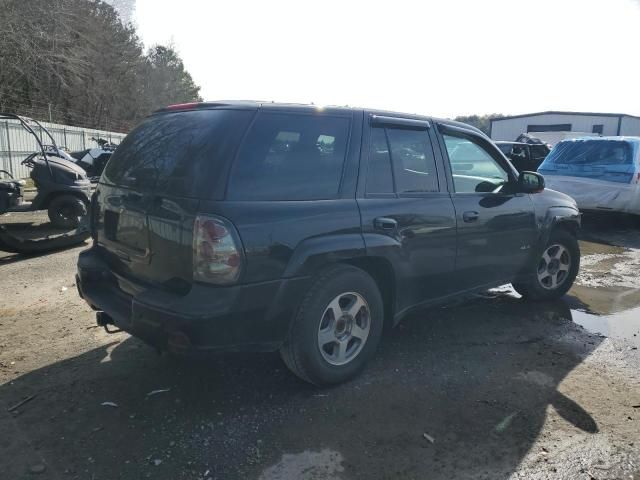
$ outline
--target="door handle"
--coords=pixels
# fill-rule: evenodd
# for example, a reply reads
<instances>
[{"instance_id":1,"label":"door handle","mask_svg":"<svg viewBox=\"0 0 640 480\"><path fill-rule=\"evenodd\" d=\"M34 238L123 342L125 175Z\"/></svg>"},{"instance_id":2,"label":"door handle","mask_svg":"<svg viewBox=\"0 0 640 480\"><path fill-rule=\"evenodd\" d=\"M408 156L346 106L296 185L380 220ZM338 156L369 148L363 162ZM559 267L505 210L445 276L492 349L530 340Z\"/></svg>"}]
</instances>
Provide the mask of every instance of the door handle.
<instances>
[{"instance_id":1,"label":"door handle","mask_svg":"<svg viewBox=\"0 0 640 480\"><path fill-rule=\"evenodd\" d=\"M374 219L374 228L382 230L393 230L397 228L397 221L391 218L383 217L379 217Z\"/></svg>"},{"instance_id":2,"label":"door handle","mask_svg":"<svg viewBox=\"0 0 640 480\"><path fill-rule=\"evenodd\" d=\"M468 223L477 221L479 217L479 213L475 211L467 211L463 213L462 218L463 216L463 221Z\"/></svg>"}]
</instances>

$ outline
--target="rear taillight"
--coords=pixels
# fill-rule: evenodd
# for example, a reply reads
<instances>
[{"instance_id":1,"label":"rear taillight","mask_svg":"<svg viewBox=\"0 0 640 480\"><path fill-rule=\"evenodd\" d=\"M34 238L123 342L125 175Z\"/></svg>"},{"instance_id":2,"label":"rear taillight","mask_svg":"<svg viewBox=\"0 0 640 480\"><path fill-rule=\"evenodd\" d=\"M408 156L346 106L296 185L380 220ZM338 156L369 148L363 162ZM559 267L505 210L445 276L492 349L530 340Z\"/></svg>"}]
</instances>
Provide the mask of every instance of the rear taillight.
<instances>
[{"instance_id":1,"label":"rear taillight","mask_svg":"<svg viewBox=\"0 0 640 480\"><path fill-rule=\"evenodd\" d=\"M243 262L242 251L239 239L232 225L222 218L204 215L198 215L195 220L193 238L193 277L194 281L223 285L234 283L239 279Z\"/></svg>"},{"instance_id":2,"label":"rear taillight","mask_svg":"<svg viewBox=\"0 0 640 480\"><path fill-rule=\"evenodd\" d=\"M94 241L97 241L97 230L98 226L99 218L98 194L99 193L95 192L91 195L89 211L88 214L89 221L89 225L91 236Z\"/></svg>"}]
</instances>

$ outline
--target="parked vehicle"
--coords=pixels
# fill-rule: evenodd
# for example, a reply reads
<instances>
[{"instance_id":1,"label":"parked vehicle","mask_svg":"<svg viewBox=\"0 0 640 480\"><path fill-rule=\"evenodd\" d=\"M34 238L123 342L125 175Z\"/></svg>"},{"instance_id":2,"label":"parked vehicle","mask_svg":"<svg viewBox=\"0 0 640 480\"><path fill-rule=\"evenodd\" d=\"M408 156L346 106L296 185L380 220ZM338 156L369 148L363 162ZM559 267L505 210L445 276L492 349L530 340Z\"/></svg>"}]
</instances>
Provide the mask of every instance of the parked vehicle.
<instances>
[{"instance_id":1,"label":"parked vehicle","mask_svg":"<svg viewBox=\"0 0 640 480\"><path fill-rule=\"evenodd\" d=\"M93 247L79 255L77 281L80 294L97 312L98 325L121 328L157 347L174 352L202 352L233 349L279 351L288 367L302 379L320 385L345 381L359 372L375 351L385 326L393 326L411 311L464 294L511 282L523 296L533 299L557 298L569 289L578 271L580 254L576 237L580 216L574 201L565 195L544 188L543 176L530 172L517 173L488 137L469 125L419 116L359 109L233 102L174 105L151 116L126 137L110 160L97 187L92 217Z\"/></svg>"},{"instance_id":2,"label":"parked vehicle","mask_svg":"<svg viewBox=\"0 0 640 480\"><path fill-rule=\"evenodd\" d=\"M586 137L575 139L565 140L557 144L538 169L551 187L573 197L582 211L614 211L640 215L640 137Z\"/></svg>"},{"instance_id":3,"label":"parked vehicle","mask_svg":"<svg viewBox=\"0 0 640 480\"><path fill-rule=\"evenodd\" d=\"M8 211L24 211L47 210L50 221L55 226L62 228L77 228L80 224L81 219L86 215L90 200L91 186L85 171L67 158L69 154L59 149L50 133L37 121L12 114L0 113L0 120L5 119L17 120L36 139L40 149L26 157L21 163L31 169L31 176L38 193L32 202L24 202L22 196L18 198L16 204L9 207ZM42 133L48 136L52 144L48 145L43 144L38 135L32 129L31 124L35 124L40 128Z\"/></svg>"},{"instance_id":4,"label":"parked vehicle","mask_svg":"<svg viewBox=\"0 0 640 480\"><path fill-rule=\"evenodd\" d=\"M47 210L52 226L71 230L38 239L19 238L8 231L4 226L0 225L0 250L17 253L36 253L77 244L88 238L88 230L81 225L81 221L86 214L89 203L90 184L83 170L65 158L66 153L59 149L48 131L36 121L13 114L0 113L0 120L5 119L18 120L24 129L33 135L38 143L40 150L28 156L22 163L31 169L31 177L38 192L32 203L24 201L24 180L15 180L9 172L2 170L0 174L5 177L0 183L0 215L9 212L24 212L40 210ZM49 137L53 145L44 145L37 134L32 130L31 124L38 125L43 133Z\"/></svg>"},{"instance_id":5,"label":"parked vehicle","mask_svg":"<svg viewBox=\"0 0 640 480\"><path fill-rule=\"evenodd\" d=\"M509 159L518 172L527 171L536 171L539 166L548 154L550 150L548 146L544 144L533 144L518 142L496 141L496 145Z\"/></svg>"},{"instance_id":6,"label":"parked vehicle","mask_svg":"<svg viewBox=\"0 0 640 480\"><path fill-rule=\"evenodd\" d=\"M92 137L91 140L96 142L98 146L90 149L70 153L70 156L75 163L85 170L92 182L97 182L104 169L106 164L117 146L105 139Z\"/></svg>"},{"instance_id":7,"label":"parked vehicle","mask_svg":"<svg viewBox=\"0 0 640 480\"><path fill-rule=\"evenodd\" d=\"M0 170L0 182L0 214L1 214L18 205L22 202L23 196L23 189L26 183L24 180L16 180L11 173L5 170Z\"/></svg>"}]
</instances>

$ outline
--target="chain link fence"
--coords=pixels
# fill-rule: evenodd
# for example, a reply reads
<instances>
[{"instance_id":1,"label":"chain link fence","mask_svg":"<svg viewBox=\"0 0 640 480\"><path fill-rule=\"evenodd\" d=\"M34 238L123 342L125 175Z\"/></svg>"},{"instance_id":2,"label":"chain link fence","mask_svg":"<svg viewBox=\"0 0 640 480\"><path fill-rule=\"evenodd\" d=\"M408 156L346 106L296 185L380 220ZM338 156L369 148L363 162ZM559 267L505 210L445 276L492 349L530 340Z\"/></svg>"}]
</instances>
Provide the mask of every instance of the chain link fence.
<instances>
[{"instance_id":1,"label":"chain link fence","mask_svg":"<svg viewBox=\"0 0 640 480\"><path fill-rule=\"evenodd\" d=\"M28 132L15 120L0 121L0 170L8 171L16 179L29 177L30 170L20 163L30 154L40 149L34 137ZM42 122L40 123L50 132L59 147L63 147L71 152L89 149L99 146L92 138L101 138L118 145L127 134ZM50 138L39 128L34 123L32 127L44 145L50 143Z\"/></svg>"}]
</instances>

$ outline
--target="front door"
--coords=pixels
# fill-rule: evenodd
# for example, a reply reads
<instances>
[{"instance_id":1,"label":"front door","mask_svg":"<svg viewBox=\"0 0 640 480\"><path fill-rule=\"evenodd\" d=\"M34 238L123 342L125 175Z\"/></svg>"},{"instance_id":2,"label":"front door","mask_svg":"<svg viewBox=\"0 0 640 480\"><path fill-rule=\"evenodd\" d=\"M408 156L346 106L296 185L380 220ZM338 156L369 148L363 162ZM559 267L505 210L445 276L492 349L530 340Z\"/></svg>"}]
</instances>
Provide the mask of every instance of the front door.
<instances>
[{"instance_id":1,"label":"front door","mask_svg":"<svg viewBox=\"0 0 640 480\"><path fill-rule=\"evenodd\" d=\"M528 194L515 193L516 174L496 148L489 140L470 131L440 124L440 143L443 147L443 156L448 162L451 195L456 212L457 226L457 245L456 278L462 288L467 289L503 281L507 283L517 275L528 262L536 241L536 221L533 203Z\"/></svg>"},{"instance_id":2,"label":"front door","mask_svg":"<svg viewBox=\"0 0 640 480\"><path fill-rule=\"evenodd\" d=\"M363 146L369 160L363 163L365 185L360 185L358 202L362 220L362 230L368 255L385 259L393 269L396 287L395 298L396 312L400 313L413 305L445 295L453 290L451 282L455 267L455 211L445 185L446 180L442 167L438 169L429 134L430 123L423 121L378 117L371 117L372 124Z\"/></svg>"}]
</instances>

